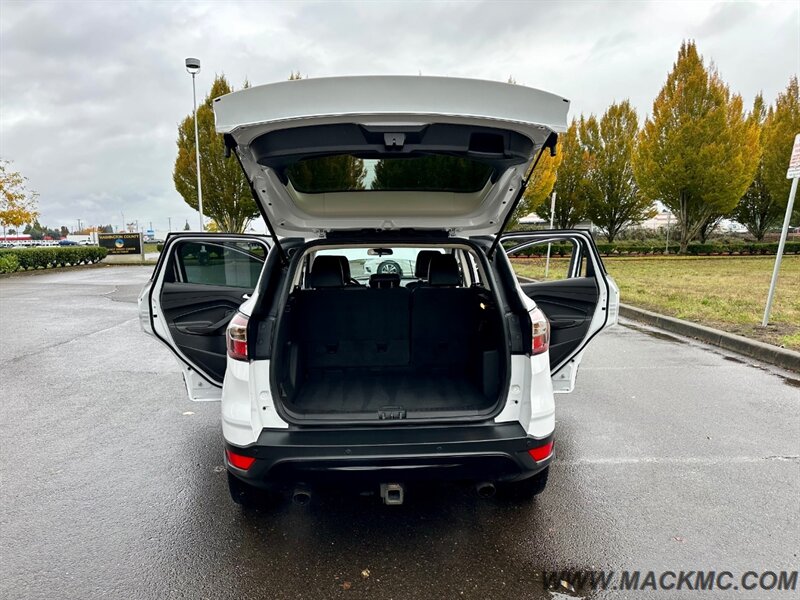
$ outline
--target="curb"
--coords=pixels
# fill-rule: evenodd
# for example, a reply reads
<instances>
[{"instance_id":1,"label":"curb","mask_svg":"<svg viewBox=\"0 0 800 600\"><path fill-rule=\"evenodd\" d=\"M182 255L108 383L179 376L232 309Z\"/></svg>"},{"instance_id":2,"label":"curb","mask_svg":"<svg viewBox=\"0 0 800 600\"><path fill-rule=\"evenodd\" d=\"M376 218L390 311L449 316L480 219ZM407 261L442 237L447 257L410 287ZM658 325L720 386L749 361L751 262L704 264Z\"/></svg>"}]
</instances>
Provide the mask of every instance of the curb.
<instances>
[{"instance_id":1,"label":"curb","mask_svg":"<svg viewBox=\"0 0 800 600\"><path fill-rule=\"evenodd\" d=\"M680 319L663 315L628 305L620 304L619 314L624 317L651 325L664 330L684 336L694 338L711 345L740 354L796 372L800 372L800 352L782 348L735 334L729 333Z\"/></svg>"}]
</instances>

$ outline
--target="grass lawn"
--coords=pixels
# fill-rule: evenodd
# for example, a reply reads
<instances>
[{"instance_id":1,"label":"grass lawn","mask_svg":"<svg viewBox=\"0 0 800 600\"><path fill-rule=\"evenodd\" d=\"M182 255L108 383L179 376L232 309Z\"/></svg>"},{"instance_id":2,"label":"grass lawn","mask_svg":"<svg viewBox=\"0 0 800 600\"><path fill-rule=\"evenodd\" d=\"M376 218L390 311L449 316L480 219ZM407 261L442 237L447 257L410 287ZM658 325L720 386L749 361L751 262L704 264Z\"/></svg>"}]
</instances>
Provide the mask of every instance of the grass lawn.
<instances>
[{"instance_id":1,"label":"grass lawn","mask_svg":"<svg viewBox=\"0 0 800 600\"><path fill-rule=\"evenodd\" d=\"M622 302L800 351L800 255L790 255L783 259L768 329L760 328L775 256L711 257L672 257L604 258L606 269L619 285ZM512 259L518 275L542 279L544 259ZM566 259L551 260L550 279L559 278L562 271L566 269Z\"/></svg>"},{"instance_id":2,"label":"grass lawn","mask_svg":"<svg viewBox=\"0 0 800 600\"><path fill-rule=\"evenodd\" d=\"M158 252L158 247L157 249L158 244L154 243L153 243L148 242L144 243L144 252L147 253L151 253Z\"/></svg>"}]
</instances>

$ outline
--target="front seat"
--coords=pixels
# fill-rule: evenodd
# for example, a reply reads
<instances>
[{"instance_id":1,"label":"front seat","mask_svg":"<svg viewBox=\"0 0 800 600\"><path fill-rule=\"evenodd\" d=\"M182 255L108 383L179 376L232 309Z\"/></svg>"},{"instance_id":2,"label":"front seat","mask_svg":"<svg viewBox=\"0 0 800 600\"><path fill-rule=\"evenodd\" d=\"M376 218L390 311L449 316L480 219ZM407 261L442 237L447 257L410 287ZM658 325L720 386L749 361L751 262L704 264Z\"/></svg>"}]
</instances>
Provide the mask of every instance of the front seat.
<instances>
[{"instance_id":1,"label":"front seat","mask_svg":"<svg viewBox=\"0 0 800 600\"><path fill-rule=\"evenodd\" d=\"M340 288L345 286L344 274L341 263L338 256L316 256L306 280L307 287L315 289L328 288Z\"/></svg>"},{"instance_id":2,"label":"front seat","mask_svg":"<svg viewBox=\"0 0 800 600\"><path fill-rule=\"evenodd\" d=\"M346 256L341 255L337 255L332 257L338 259L343 273L343 278L345 286L350 287L363 287L363 285L351 277L350 263Z\"/></svg>"},{"instance_id":3,"label":"front seat","mask_svg":"<svg viewBox=\"0 0 800 600\"><path fill-rule=\"evenodd\" d=\"M414 275L419 280L408 283L405 287L409 290L427 283L429 267L432 258L437 255L442 256L441 252L434 250L420 250L416 258L415 269Z\"/></svg>"}]
</instances>

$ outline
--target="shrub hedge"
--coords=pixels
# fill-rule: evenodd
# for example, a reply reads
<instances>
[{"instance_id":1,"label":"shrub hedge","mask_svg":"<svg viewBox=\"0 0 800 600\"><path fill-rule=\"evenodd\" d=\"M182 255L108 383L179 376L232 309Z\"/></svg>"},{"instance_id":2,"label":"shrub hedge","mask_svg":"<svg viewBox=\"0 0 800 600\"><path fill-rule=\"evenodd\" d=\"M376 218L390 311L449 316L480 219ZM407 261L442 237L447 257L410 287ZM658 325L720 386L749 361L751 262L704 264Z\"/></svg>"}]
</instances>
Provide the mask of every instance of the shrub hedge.
<instances>
[{"instance_id":1,"label":"shrub hedge","mask_svg":"<svg viewBox=\"0 0 800 600\"><path fill-rule=\"evenodd\" d=\"M68 246L66 247L45 247L0 249L0 273L10 273L20 270L32 270L40 268L62 267L68 265L88 264L100 261L107 255L107 249L95 246Z\"/></svg>"},{"instance_id":2,"label":"shrub hedge","mask_svg":"<svg viewBox=\"0 0 800 600\"><path fill-rule=\"evenodd\" d=\"M716 242L712 243L691 243L687 249L687 254L695 256L704 255L773 255L777 253L778 243L751 243L737 242L723 243ZM665 243L640 243L636 244L624 243L597 243L597 248L602 256L628 256L661 255L665 253ZM547 245L536 245L520 251L517 255L524 256L545 256L547 251ZM551 256L569 256L571 252L571 246L562 244L553 244L551 248ZM800 254L800 242L786 242L784 254ZM669 254L673 255L678 253L678 245L670 245Z\"/></svg>"}]
</instances>

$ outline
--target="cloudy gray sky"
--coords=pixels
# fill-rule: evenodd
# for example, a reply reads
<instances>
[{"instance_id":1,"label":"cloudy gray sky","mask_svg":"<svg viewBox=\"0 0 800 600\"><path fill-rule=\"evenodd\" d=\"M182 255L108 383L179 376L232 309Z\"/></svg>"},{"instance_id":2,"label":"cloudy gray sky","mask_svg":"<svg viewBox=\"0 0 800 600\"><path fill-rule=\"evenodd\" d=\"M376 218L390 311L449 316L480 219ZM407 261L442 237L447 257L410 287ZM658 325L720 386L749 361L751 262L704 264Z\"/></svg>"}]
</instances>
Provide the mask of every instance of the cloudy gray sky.
<instances>
[{"instance_id":1,"label":"cloudy gray sky","mask_svg":"<svg viewBox=\"0 0 800 600\"><path fill-rule=\"evenodd\" d=\"M293 69L311 77L356 74L416 74L457 76L505 80L512 74L518 83L554 92L572 99L572 114L601 113L610 102L629 97L642 116L648 113L684 38L694 38L703 57L716 64L723 78L749 103L760 90L770 102L800 68L800 3L795 1L756 3L672 2L381 2L317 3L217 2L0 2L0 157L13 161L40 194L41 221L49 226L74 225L79 217L84 222L121 224L121 213L162 230L194 217L171 183L177 124L191 109L191 84L182 64L186 56L198 56L203 62L197 94L204 97L215 73L225 73L237 87L246 77L255 85L286 79Z\"/></svg>"}]
</instances>

